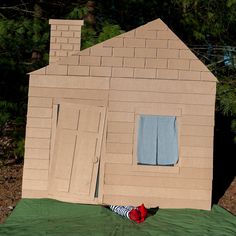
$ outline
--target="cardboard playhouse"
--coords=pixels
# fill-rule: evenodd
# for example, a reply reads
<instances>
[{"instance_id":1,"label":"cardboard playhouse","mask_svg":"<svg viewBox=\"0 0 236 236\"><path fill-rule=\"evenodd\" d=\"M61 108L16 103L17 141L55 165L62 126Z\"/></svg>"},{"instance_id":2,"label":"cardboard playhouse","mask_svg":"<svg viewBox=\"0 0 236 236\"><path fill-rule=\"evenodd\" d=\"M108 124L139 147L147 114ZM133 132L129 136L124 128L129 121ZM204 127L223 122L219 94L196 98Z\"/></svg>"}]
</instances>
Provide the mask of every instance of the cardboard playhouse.
<instances>
[{"instance_id":1,"label":"cardboard playhouse","mask_svg":"<svg viewBox=\"0 0 236 236\"><path fill-rule=\"evenodd\" d=\"M213 138L216 79L208 69L191 51L161 20L157 19L149 23L84 50L80 51L80 35L83 21L75 20L51 20L50 59L49 65L30 74L23 185L23 198L50 198L69 202L95 204L138 205L143 203L148 207L210 209L213 171Z\"/></svg>"}]
</instances>

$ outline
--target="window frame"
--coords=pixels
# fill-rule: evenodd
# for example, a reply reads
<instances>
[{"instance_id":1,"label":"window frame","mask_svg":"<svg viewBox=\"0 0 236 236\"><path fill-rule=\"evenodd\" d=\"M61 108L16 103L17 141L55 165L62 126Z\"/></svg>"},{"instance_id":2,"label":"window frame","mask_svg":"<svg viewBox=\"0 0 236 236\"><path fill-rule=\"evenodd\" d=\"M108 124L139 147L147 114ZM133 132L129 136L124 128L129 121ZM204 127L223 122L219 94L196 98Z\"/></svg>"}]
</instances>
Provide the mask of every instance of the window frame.
<instances>
[{"instance_id":1,"label":"window frame","mask_svg":"<svg viewBox=\"0 0 236 236\"><path fill-rule=\"evenodd\" d=\"M151 108L145 107L136 108L135 113L135 118L134 135L134 139L133 160L133 168L138 171L152 172L169 173L179 173L179 169L181 164L181 155L180 157L181 150L180 146L181 148L180 138L182 109L180 108L170 108L166 107L162 107ZM146 165L138 164L137 156L138 138L139 121L141 115L165 116L175 116L176 118L178 133L178 162L173 166L155 165L157 166L151 165Z\"/></svg>"}]
</instances>

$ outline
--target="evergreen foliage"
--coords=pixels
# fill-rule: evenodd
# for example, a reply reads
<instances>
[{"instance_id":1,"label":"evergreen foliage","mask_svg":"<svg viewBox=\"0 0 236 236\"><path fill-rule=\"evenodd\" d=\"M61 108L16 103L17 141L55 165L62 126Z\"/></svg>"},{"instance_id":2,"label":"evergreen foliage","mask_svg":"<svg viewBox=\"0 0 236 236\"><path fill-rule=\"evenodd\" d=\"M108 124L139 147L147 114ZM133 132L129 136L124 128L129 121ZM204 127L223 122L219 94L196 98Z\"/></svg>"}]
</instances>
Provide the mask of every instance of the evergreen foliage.
<instances>
[{"instance_id":1,"label":"evergreen foliage","mask_svg":"<svg viewBox=\"0 0 236 236\"><path fill-rule=\"evenodd\" d=\"M236 35L236 0L211 0L207 1L199 0L170 0L166 1L154 0L147 1L139 0L126 1L120 0L87 1L83 0L54 0L50 1L38 0L34 1L30 0L15 0L11 1L3 0L0 9L0 135L0 157L23 157L24 131L26 115L28 82L27 73L48 64L49 38L49 31L48 18L85 19L85 25L82 29L82 48L86 48L122 33L159 17L163 19L170 27L197 55L219 79L217 91L217 106L216 111L227 117L231 122L231 126L236 142L236 84L235 80L236 70L236 47L234 39ZM10 150L3 144L7 141L11 143Z\"/></svg>"}]
</instances>

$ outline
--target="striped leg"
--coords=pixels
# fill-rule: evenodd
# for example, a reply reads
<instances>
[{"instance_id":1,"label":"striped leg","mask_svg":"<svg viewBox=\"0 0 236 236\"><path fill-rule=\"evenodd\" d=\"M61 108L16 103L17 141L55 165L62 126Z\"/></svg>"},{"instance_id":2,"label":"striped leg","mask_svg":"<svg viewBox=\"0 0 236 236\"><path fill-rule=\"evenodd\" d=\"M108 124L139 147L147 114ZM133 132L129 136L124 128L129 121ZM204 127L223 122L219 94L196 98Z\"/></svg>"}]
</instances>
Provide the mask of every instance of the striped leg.
<instances>
[{"instance_id":1,"label":"striped leg","mask_svg":"<svg viewBox=\"0 0 236 236\"><path fill-rule=\"evenodd\" d=\"M131 206L121 206L111 205L110 208L111 210L120 215L128 218L129 220L129 212L133 209L135 208Z\"/></svg>"}]
</instances>

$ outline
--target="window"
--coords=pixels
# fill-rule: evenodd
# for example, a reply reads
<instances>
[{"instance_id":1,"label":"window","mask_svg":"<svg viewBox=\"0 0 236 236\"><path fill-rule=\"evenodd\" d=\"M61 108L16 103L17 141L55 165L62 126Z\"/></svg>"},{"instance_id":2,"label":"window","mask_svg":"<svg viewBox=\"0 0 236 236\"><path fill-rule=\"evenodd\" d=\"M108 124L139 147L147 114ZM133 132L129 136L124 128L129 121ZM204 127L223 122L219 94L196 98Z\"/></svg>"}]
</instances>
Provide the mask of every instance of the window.
<instances>
[{"instance_id":1,"label":"window","mask_svg":"<svg viewBox=\"0 0 236 236\"><path fill-rule=\"evenodd\" d=\"M138 127L137 158L138 164L151 165L175 165L178 160L178 143L177 124L175 116L168 116L146 115L140 115L139 120Z\"/></svg>"}]
</instances>

